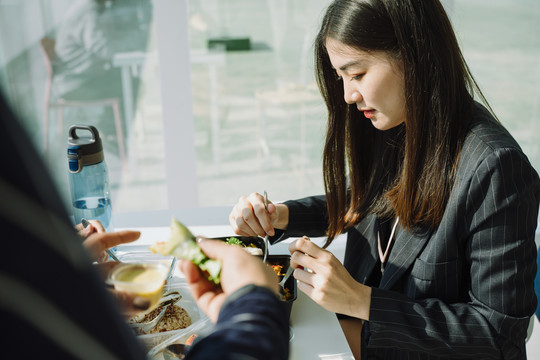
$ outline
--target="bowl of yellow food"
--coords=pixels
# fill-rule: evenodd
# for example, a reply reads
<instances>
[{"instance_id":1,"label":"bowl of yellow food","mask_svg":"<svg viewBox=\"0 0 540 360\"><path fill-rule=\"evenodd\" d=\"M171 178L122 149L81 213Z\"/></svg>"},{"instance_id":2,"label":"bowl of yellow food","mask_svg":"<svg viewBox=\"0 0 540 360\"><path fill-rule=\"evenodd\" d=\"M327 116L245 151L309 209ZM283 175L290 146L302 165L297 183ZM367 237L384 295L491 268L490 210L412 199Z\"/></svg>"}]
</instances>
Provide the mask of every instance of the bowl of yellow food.
<instances>
[{"instance_id":1,"label":"bowl of yellow food","mask_svg":"<svg viewBox=\"0 0 540 360\"><path fill-rule=\"evenodd\" d=\"M163 289L168 271L168 267L161 263L123 263L113 268L110 278L111 282L116 290L134 294L149 300L150 304L150 309L156 305L163 294Z\"/></svg>"}]
</instances>

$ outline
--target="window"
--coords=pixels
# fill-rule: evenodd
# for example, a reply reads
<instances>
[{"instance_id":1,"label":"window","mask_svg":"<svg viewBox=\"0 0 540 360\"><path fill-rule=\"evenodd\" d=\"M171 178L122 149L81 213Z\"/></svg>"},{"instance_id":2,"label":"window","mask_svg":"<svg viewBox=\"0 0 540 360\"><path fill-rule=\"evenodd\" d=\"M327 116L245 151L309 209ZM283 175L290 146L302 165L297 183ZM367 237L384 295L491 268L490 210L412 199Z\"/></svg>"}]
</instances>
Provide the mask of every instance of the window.
<instances>
[{"instance_id":1,"label":"window","mask_svg":"<svg viewBox=\"0 0 540 360\"><path fill-rule=\"evenodd\" d=\"M452 19L462 50L471 70L488 101L499 119L516 139L537 171L540 171L540 148L539 144L540 130L540 36L540 3L532 0L517 1L503 0L489 1L485 0L479 1L453 0Z\"/></svg>"},{"instance_id":2,"label":"window","mask_svg":"<svg viewBox=\"0 0 540 360\"><path fill-rule=\"evenodd\" d=\"M321 166L326 118L326 109L315 85L312 43L328 0L189 0L40 0L0 0L0 85L47 162L69 206L66 161L67 130L71 124L84 123L97 126L104 140L111 187L113 210L117 227L168 225L172 213L188 224L227 223L227 214L240 195L266 190L273 201L323 193ZM532 0L493 0L487 1L445 0L445 4L450 14L465 56L473 73L498 116L516 138L535 167L540 170L539 120L540 54L540 4ZM104 96L117 99L121 108L121 127L117 128L113 111L105 106L65 108L60 127L58 108L44 109L48 70L39 44L44 36L56 39L57 53L51 103L68 94L73 100L88 101ZM86 47L76 48L77 37ZM73 42L66 47L61 42L67 38ZM89 70L89 75L82 76L83 69Z\"/></svg>"}]
</instances>

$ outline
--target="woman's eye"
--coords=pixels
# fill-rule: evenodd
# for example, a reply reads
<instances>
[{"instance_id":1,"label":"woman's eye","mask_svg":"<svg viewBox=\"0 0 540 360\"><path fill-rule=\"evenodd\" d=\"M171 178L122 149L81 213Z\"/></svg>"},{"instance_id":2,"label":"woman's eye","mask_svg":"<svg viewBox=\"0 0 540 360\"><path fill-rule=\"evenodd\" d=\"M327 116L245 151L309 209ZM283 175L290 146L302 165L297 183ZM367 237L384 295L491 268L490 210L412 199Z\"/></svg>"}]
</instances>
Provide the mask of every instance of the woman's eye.
<instances>
[{"instance_id":1,"label":"woman's eye","mask_svg":"<svg viewBox=\"0 0 540 360\"><path fill-rule=\"evenodd\" d=\"M356 80L357 80L361 79L364 74L357 74L359 75L354 75L356 76L351 77L351 81Z\"/></svg>"}]
</instances>

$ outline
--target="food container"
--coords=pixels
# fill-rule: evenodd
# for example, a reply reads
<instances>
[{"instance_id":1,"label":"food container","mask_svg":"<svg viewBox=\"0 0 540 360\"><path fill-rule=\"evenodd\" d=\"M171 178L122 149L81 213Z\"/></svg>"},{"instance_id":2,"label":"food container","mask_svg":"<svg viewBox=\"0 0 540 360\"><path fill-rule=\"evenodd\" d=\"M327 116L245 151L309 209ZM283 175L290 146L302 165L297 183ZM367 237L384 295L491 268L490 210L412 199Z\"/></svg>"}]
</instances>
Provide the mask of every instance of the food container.
<instances>
[{"instance_id":1,"label":"food container","mask_svg":"<svg viewBox=\"0 0 540 360\"><path fill-rule=\"evenodd\" d=\"M287 280L282 291L282 297L285 295L283 291L287 291L289 294L287 299L282 298L285 306L285 310L290 318L293 303L297 297L297 283L293 276L290 276ZM281 271L276 273L278 276L280 282L290 265L290 255L267 255L267 264L271 266L281 266ZM215 240L227 241L227 238L234 237L240 240L246 247L253 246L261 249L264 254L265 244L263 239L259 237L250 237L233 235L233 236L213 238Z\"/></svg>"},{"instance_id":2,"label":"food container","mask_svg":"<svg viewBox=\"0 0 540 360\"><path fill-rule=\"evenodd\" d=\"M184 308L190 316L192 320L192 324L186 328L154 334L138 335L137 337L142 343L148 352L147 357L153 360L163 360L162 350L168 345L175 343L183 343L193 335L197 335L205 332L212 324L206 315L199 308L191 295L187 284L180 271L178 271L177 275L168 280L165 286L165 292L172 291L177 291L183 296L176 304ZM125 245L120 247L116 254L122 262L130 262L153 261L171 263L173 257L154 254L145 246L133 246ZM289 299L283 300L284 306L284 310L290 318L293 303L297 297L297 286L296 281L292 275L285 283L285 289L288 289L292 295ZM290 263L290 255L268 255L267 262L270 265L282 265L281 275L285 273ZM239 239L247 245L252 244L264 251L265 246L263 239L256 237L251 237L233 236ZM215 239L225 241L229 237L215 238ZM284 275L278 276L280 281Z\"/></svg>"},{"instance_id":3,"label":"food container","mask_svg":"<svg viewBox=\"0 0 540 360\"><path fill-rule=\"evenodd\" d=\"M285 306L285 311L287 312L289 319L292 309L293 303L297 298L297 283L295 278L291 275L286 281L284 285L284 290L282 290L282 300ZM272 267L281 266L279 273L274 269L278 277L280 282L289 267L290 261L290 255L267 255L267 264ZM287 291L289 294L286 299L284 297L285 295L283 291Z\"/></svg>"},{"instance_id":4,"label":"food container","mask_svg":"<svg viewBox=\"0 0 540 360\"><path fill-rule=\"evenodd\" d=\"M156 306L163 295L164 285L169 268L167 264L152 262L144 262L140 263L121 263L112 270L110 280L116 290L137 295L150 301L150 307Z\"/></svg>"},{"instance_id":5,"label":"food container","mask_svg":"<svg viewBox=\"0 0 540 360\"><path fill-rule=\"evenodd\" d=\"M192 335L198 335L206 333L213 324L206 318L205 322L194 324L184 332L179 331L173 335L164 339L152 349L148 353L148 358L152 360L169 360L178 359L178 358L164 351L169 345L176 344L184 344L189 340ZM283 308L289 318L292 310L292 306L297 297L297 283L293 276L290 276L285 283L285 289L288 289L292 293L289 299L283 301ZM290 255L268 255L267 262L270 266L281 266L278 277L280 282L286 272L290 262ZM292 341L293 335L292 328L291 331L289 340Z\"/></svg>"},{"instance_id":6,"label":"food container","mask_svg":"<svg viewBox=\"0 0 540 360\"><path fill-rule=\"evenodd\" d=\"M178 301L175 304L185 309L191 318L192 323L187 328L152 334L137 335L137 337L146 349L149 355L157 352L153 349L165 343L172 338L178 339L181 338L187 338L193 334L197 334L212 323L208 318L198 307L195 301L189 292L189 288L184 279L178 278L175 277L168 281L164 288L165 292L173 291L177 291L181 294L182 298Z\"/></svg>"},{"instance_id":7,"label":"food container","mask_svg":"<svg viewBox=\"0 0 540 360\"><path fill-rule=\"evenodd\" d=\"M243 236L231 235L233 236L222 237L212 238L213 240L217 240L226 241L230 238L235 238L239 240L248 248L257 248L261 250L262 252L261 257L263 253L264 255L265 247L265 243L263 239L259 237L255 237Z\"/></svg>"},{"instance_id":8,"label":"food container","mask_svg":"<svg viewBox=\"0 0 540 360\"><path fill-rule=\"evenodd\" d=\"M174 256L165 256L160 254L156 254L151 251L148 246L139 246L141 245L133 246L129 246L123 245L118 247L118 249L115 254L121 262L130 263L164 263L169 269L171 266L175 266L170 273L170 277L174 276L178 269L176 269L179 265L173 265Z\"/></svg>"}]
</instances>

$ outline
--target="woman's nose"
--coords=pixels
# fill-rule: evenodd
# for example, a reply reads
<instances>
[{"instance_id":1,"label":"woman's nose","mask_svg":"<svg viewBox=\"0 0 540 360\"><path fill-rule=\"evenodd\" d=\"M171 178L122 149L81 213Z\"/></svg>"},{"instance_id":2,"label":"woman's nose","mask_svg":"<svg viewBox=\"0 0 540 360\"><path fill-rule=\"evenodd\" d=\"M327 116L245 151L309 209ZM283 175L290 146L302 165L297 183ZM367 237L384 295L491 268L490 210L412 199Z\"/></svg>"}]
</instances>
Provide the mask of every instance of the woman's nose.
<instances>
[{"instance_id":1,"label":"woman's nose","mask_svg":"<svg viewBox=\"0 0 540 360\"><path fill-rule=\"evenodd\" d=\"M358 90L351 86L348 86L344 84L344 98L346 103L349 104L353 104L359 102L361 99L361 95Z\"/></svg>"}]
</instances>

